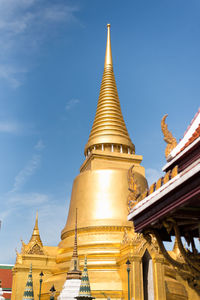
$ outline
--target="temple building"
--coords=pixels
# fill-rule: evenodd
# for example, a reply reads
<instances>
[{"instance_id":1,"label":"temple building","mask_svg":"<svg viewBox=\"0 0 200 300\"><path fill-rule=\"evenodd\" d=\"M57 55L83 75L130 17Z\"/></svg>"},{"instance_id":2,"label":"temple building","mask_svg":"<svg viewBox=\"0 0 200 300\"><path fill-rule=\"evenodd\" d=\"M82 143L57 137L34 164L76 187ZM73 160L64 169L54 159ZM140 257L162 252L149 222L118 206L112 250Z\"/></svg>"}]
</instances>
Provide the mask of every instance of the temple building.
<instances>
[{"instance_id":1,"label":"temple building","mask_svg":"<svg viewBox=\"0 0 200 300\"><path fill-rule=\"evenodd\" d=\"M132 207L128 218L134 222L136 232L142 233L148 237L154 236L159 246L160 250L168 263L176 269L177 277L181 278L187 288L189 299L200 299L200 253L195 244L195 238L200 238L200 108L186 131L182 140L177 144L175 139L169 131L165 122L167 115L164 116L161 123L161 127L164 135L164 139L167 143L165 154L167 162L163 169L166 174L155 183L137 199L136 203ZM175 243L176 253L171 254L166 250L164 242L171 241L175 235ZM187 249L183 242L183 238L187 243Z\"/></svg>"},{"instance_id":2,"label":"temple building","mask_svg":"<svg viewBox=\"0 0 200 300\"><path fill-rule=\"evenodd\" d=\"M110 25L107 24L107 41L103 76L95 118L84 152L85 160L80 168L80 174L74 179L69 210L66 224L61 233L61 240L58 247L45 247L40 238L37 220L29 244L22 243L22 253L18 253L14 269L13 288L12 300L22 300L23 293L29 267L32 261L34 289L34 296L38 295L39 285L39 274L42 269L44 276L41 300L49 299L49 291L53 284L56 290L55 298L59 296L70 270L74 248L74 242L77 233L80 268L81 272L84 267L84 257L87 256L87 268L90 280L91 296L97 299L128 299L127 260L130 260L130 278L129 293L132 300L149 300L153 299L162 300L189 300L186 288L177 278L175 269L169 265L159 248L155 238L145 238L140 234L135 233L133 223L127 220L128 213L136 202L139 195L143 194L148 188L144 167L141 166L142 156L135 153L135 147L129 136L122 114L114 74L111 48L110 31ZM76 223L76 208L78 208L78 215L77 230L73 228Z\"/></svg>"},{"instance_id":3,"label":"temple building","mask_svg":"<svg viewBox=\"0 0 200 300\"><path fill-rule=\"evenodd\" d=\"M34 284L33 286L33 290L35 297L38 297L39 292L40 278L40 274L42 270L44 274L43 280L47 279L52 273L52 269L55 265L55 261L57 252L57 247L44 246L41 240L38 225L38 213L36 216L35 225L30 240L28 244L25 244L22 240L22 245L21 252L16 254L16 261L13 270L12 295L11 299L22 299L24 294L24 290L27 280L29 272L31 263L32 265L32 275Z\"/></svg>"}]
</instances>

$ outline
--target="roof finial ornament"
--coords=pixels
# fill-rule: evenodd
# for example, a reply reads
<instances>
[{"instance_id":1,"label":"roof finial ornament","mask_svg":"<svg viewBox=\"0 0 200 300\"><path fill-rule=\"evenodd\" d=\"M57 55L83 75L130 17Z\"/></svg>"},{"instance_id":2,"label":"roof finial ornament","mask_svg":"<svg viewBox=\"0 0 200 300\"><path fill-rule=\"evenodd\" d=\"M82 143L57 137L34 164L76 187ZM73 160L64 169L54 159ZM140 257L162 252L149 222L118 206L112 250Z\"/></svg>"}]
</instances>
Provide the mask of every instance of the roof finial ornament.
<instances>
[{"instance_id":1,"label":"roof finial ornament","mask_svg":"<svg viewBox=\"0 0 200 300\"><path fill-rule=\"evenodd\" d=\"M104 67L107 68L107 67L111 67L113 66L112 59L111 43L110 32L110 26L112 25L108 24L107 25L107 39L106 50L105 59L105 63Z\"/></svg>"},{"instance_id":2,"label":"roof finial ornament","mask_svg":"<svg viewBox=\"0 0 200 300\"><path fill-rule=\"evenodd\" d=\"M165 124L166 117L167 119L168 114L165 114L162 119L161 122L161 129L163 133L164 137L164 140L167 144L165 151L165 154L166 160L167 158L173 149L176 147L177 143L176 139L174 138L172 134L168 129L166 122Z\"/></svg>"},{"instance_id":3,"label":"roof finial ornament","mask_svg":"<svg viewBox=\"0 0 200 300\"><path fill-rule=\"evenodd\" d=\"M36 215L35 226L35 230L39 230L38 227L38 211L36 211Z\"/></svg>"},{"instance_id":4,"label":"roof finial ornament","mask_svg":"<svg viewBox=\"0 0 200 300\"><path fill-rule=\"evenodd\" d=\"M35 254L44 255L43 246L43 244L41 240L39 231L38 222L38 211L36 214L35 224L32 235L28 244L26 245L23 243L22 245L24 250L23 251L27 252L29 254Z\"/></svg>"}]
</instances>

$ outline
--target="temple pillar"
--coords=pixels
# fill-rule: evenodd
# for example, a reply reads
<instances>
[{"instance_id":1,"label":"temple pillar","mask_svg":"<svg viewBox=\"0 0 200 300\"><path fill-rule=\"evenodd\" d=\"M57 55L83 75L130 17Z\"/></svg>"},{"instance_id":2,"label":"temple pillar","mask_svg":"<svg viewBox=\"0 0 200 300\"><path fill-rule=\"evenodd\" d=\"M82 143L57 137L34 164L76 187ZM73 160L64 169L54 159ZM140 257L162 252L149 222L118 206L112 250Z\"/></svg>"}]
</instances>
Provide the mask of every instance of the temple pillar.
<instances>
[{"instance_id":1,"label":"temple pillar","mask_svg":"<svg viewBox=\"0 0 200 300\"><path fill-rule=\"evenodd\" d=\"M164 259L159 257L154 257L152 258L153 264L154 284L154 299L157 300L166 300L165 282L163 264L164 266Z\"/></svg>"},{"instance_id":2,"label":"temple pillar","mask_svg":"<svg viewBox=\"0 0 200 300\"><path fill-rule=\"evenodd\" d=\"M132 270L132 275L133 273L132 279L133 291L132 296L134 300L142 300L144 296L143 295L143 284L142 267L142 262L141 257L138 257L134 256L131 262Z\"/></svg>"}]
</instances>

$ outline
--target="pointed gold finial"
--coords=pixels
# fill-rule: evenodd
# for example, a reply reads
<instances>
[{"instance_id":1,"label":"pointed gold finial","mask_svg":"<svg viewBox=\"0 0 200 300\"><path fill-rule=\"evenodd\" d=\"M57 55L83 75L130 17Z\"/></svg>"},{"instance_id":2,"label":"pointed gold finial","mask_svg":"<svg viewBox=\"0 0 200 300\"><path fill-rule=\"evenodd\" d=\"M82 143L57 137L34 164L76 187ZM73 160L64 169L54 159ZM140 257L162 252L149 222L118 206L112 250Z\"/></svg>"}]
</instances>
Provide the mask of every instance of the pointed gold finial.
<instances>
[{"instance_id":1,"label":"pointed gold finial","mask_svg":"<svg viewBox=\"0 0 200 300\"><path fill-rule=\"evenodd\" d=\"M35 230L38 230L38 211L36 211L36 215L35 226Z\"/></svg>"},{"instance_id":2,"label":"pointed gold finial","mask_svg":"<svg viewBox=\"0 0 200 300\"><path fill-rule=\"evenodd\" d=\"M93 149L101 150L108 149L113 152L129 153L134 154L135 152L135 147L130 138L125 124L121 110L115 79L113 69L112 54L111 50L110 27L110 23L107 26L107 39L105 59L104 70L101 86L98 102L96 113L91 132L87 143L84 152L86 156Z\"/></svg>"},{"instance_id":3,"label":"pointed gold finial","mask_svg":"<svg viewBox=\"0 0 200 300\"><path fill-rule=\"evenodd\" d=\"M42 246L42 242L40 236L38 225L38 212L37 210L36 215L35 224L31 238L29 242L30 243L34 241L38 241Z\"/></svg>"},{"instance_id":4,"label":"pointed gold finial","mask_svg":"<svg viewBox=\"0 0 200 300\"><path fill-rule=\"evenodd\" d=\"M110 30L110 24L107 24L107 39L106 50L105 59L105 63L104 67L106 68L108 67L112 67L112 58L111 45Z\"/></svg>"}]
</instances>

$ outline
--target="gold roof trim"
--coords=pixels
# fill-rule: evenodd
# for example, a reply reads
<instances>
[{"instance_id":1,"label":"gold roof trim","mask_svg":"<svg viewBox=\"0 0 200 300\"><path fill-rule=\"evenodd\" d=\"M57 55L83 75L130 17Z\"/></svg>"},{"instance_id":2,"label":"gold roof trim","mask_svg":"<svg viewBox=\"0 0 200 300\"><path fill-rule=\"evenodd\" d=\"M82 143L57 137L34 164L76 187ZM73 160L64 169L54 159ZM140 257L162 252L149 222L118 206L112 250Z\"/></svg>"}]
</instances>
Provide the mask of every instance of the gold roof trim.
<instances>
[{"instance_id":1,"label":"gold roof trim","mask_svg":"<svg viewBox=\"0 0 200 300\"><path fill-rule=\"evenodd\" d=\"M159 178L156 183L153 183L148 190L147 190L142 194L141 195L139 201L140 201L147 197L147 196L151 194L155 191L159 189L160 187L164 185L173 178L178 175L178 166L176 165L173 169L167 172L164 177Z\"/></svg>"},{"instance_id":2,"label":"gold roof trim","mask_svg":"<svg viewBox=\"0 0 200 300\"><path fill-rule=\"evenodd\" d=\"M98 102L96 113L94 121L87 145L85 147L85 155L87 152L87 150L101 144L105 144L122 145L130 148L130 149L134 154L134 146L129 136L123 117L121 110L115 79L113 69L112 54L111 49L110 28L110 24L107 24L107 41L105 58L104 71L101 86Z\"/></svg>"},{"instance_id":3,"label":"gold roof trim","mask_svg":"<svg viewBox=\"0 0 200 300\"><path fill-rule=\"evenodd\" d=\"M129 180L129 190L130 192L128 198L128 211L130 212L137 203L141 201L164 185L173 178L178 175L178 167L177 164L174 168L166 173L165 176L160 178L149 187L149 189L147 189L143 192L141 193L140 189L139 191L139 186L137 186L137 182L135 181L133 175L132 177L133 183L132 181L132 186L131 188L131 183L129 178L130 176L130 174L128 178ZM129 172L131 172L131 168L130 167ZM137 194L136 192L137 190Z\"/></svg>"}]
</instances>

